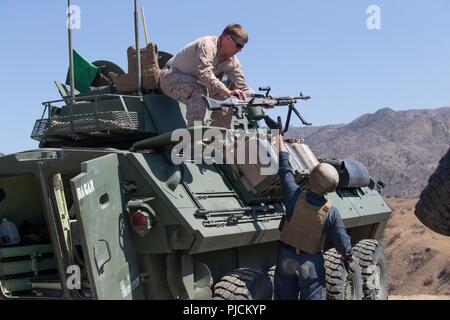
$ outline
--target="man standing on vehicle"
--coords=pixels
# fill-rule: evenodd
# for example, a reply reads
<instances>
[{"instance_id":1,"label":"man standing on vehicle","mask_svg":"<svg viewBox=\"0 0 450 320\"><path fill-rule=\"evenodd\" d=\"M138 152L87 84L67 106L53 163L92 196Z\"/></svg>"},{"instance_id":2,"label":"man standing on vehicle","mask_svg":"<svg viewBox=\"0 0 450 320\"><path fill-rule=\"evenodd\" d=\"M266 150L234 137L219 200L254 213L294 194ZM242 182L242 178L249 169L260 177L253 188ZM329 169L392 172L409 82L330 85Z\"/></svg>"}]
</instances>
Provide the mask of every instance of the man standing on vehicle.
<instances>
[{"instance_id":1,"label":"man standing on vehicle","mask_svg":"<svg viewBox=\"0 0 450 320\"><path fill-rule=\"evenodd\" d=\"M327 193L334 192L339 182L339 175L334 167L325 163L318 164L311 172L309 180L309 192L303 192L295 181L293 172L289 162L289 155L281 135L279 135L278 140L280 150L279 155L279 174L282 182L284 198L286 206L286 216L282 225L274 283L274 298L281 300L297 300L300 292L300 300L326 300L324 259L322 253L323 242L325 235L329 234L336 250L342 255L344 264L347 270L351 269L350 264L353 260L351 243L344 224L338 210L323 196Z\"/></svg>"},{"instance_id":2,"label":"man standing on vehicle","mask_svg":"<svg viewBox=\"0 0 450 320\"><path fill-rule=\"evenodd\" d=\"M169 60L160 75L160 86L163 93L187 105L187 117L188 126L192 126L195 121L201 121L206 124L211 116L214 126L229 127L232 114L232 109L214 111L210 117L205 103L202 99L202 94L218 100L223 100L231 96L235 96L242 100L252 91L245 82L241 65L236 54L242 50L248 41L248 33L240 24L230 24L225 28L220 36L206 36L198 39L188 44L177 54ZM230 84L229 88L219 79L223 75L227 75Z\"/></svg>"}]
</instances>

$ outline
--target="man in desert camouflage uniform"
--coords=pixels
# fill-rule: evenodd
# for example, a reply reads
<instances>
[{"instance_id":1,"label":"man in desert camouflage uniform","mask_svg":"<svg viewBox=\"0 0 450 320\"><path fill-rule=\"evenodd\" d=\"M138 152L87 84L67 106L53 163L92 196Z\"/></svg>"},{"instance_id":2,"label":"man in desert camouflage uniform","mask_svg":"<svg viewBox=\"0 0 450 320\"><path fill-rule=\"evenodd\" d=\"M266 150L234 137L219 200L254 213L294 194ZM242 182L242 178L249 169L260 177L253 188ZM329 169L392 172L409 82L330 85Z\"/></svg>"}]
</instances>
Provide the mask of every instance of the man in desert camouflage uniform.
<instances>
[{"instance_id":1,"label":"man in desert camouflage uniform","mask_svg":"<svg viewBox=\"0 0 450 320\"><path fill-rule=\"evenodd\" d=\"M202 99L202 95L208 95L213 99L223 100L232 95L244 100L246 94L253 93L245 82L243 72L239 61L235 55L240 52L248 41L248 34L244 28L237 24L230 24L224 30L221 36L205 36L188 44L166 64L160 75L160 87L165 94L187 105L187 117L188 126L192 126L196 120L205 124L209 123L210 117L212 121L211 125L229 128L233 110L217 110L211 113ZM230 83L229 88L218 78L223 75L227 75Z\"/></svg>"}]
</instances>

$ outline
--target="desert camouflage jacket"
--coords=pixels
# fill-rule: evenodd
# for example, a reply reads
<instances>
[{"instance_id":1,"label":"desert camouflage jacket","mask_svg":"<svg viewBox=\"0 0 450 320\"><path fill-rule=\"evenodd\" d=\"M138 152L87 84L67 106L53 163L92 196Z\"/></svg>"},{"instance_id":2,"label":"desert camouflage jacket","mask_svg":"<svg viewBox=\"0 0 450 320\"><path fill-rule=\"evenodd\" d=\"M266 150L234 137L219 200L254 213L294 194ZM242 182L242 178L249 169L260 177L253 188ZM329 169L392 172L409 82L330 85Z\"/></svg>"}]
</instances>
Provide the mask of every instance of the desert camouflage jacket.
<instances>
[{"instance_id":1,"label":"desert camouflage jacket","mask_svg":"<svg viewBox=\"0 0 450 320\"><path fill-rule=\"evenodd\" d=\"M182 72L196 77L201 83L205 85L211 96L224 95L227 91L226 85L219 80L218 76L225 74L227 75L231 85L231 89L240 89L247 93L251 93L252 91L245 82L241 64L236 56L230 57L220 58L218 54L219 48L219 37L215 36L205 36L194 41L188 44L168 62L168 65L177 69Z\"/></svg>"}]
</instances>

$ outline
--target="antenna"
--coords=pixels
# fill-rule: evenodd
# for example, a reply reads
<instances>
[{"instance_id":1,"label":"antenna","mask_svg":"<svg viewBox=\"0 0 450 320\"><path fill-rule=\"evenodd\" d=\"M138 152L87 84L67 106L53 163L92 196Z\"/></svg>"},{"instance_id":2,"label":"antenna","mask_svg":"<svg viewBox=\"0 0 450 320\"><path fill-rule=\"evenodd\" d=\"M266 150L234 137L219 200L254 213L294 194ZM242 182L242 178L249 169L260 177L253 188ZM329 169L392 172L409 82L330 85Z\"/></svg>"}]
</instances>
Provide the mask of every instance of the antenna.
<instances>
[{"instance_id":1,"label":"antenna","mask_svg":"<svg viewBox=\"0 0 450 320\"><path fill-rule=\"evenodd\" d=\"M137 5L137 0L134 0L134 14L135 34L136 49L137 69L137 85L138 93L141 93L141 61L140 57L139 36L139 24L138 26L139 21Z\"/></svg>"},{"instance_id":2,"label":"antenna","mask_svg":"<svg viewBox=\"0 0 450 320\"><path fill-rule=\"evenodd\" d=\"M146 42L147 47L149 43L149 41L148 32L146 20L144 11L144 7L142 4L141 9L141 13L144 29L145 36Z\"/></svg>"},{"instance_id":3,"label":"antenna","mask_svg":"<svg viewBox=\"0 0 450 320\"><path fill-rule=\"evenodd\" d=\"M72 39L72 31L71 10L71 1L69 0L67 1L68 23L68 31L69 53L69 63L70 85L70 97L71 95L70 103L71 105L75 104L74 83L74 60L73 56Z\"/></svg>"}]
</instances>

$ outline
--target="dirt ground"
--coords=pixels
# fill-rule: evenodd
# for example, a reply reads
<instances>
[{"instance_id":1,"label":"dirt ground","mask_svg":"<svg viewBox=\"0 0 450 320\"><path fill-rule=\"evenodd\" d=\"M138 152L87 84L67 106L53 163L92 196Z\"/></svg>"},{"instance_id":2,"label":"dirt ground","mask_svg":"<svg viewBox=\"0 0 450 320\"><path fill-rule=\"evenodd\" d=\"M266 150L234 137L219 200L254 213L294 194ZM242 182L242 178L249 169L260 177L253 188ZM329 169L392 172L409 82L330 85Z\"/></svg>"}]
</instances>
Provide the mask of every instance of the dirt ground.
<instances>
[{"instance_id":1,"label":"dirt ground","mask_svg":"<svg viewBox=\"0 0 450 320\"><path fill-rule=\"evenodd\" d=\"M408 296L392 295L394 296L389 296L389 300L450 300L450 296L436 295L416 295Z\"/></svg>"},{"instance_id":2,"label":"dirt ground","mask_svg":"<svg viewBox=\"0 0 450 320\"><path fill-rule=\"evenodd\" d=\"M382 241L389 259L390 283L389 293L392 300L410 300L450 299L450 238L435 233L423 225L414 214L414 210L417 199L387 198L388 203L394 211L385 230Z\"/></svg>"}]
</instances>

